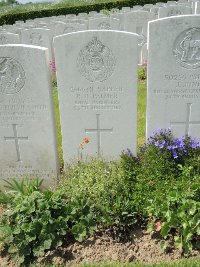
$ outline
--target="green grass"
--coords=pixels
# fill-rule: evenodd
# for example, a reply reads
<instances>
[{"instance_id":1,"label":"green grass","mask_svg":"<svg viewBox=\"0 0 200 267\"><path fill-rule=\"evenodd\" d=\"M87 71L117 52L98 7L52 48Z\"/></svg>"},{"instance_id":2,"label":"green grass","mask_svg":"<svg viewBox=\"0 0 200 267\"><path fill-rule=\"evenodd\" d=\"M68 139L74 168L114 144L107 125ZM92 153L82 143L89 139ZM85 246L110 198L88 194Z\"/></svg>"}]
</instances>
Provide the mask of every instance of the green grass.
<instances>
[{"instance_id":1,"label":"green grass","mask_svg":"<svg viewBox=\"0 0 200 267\"><path fill-rule=\"evenodd\" d=\"M138 122L137 137L138 137L137 141L139 146L143 144L144 144L145 140L146 130L145 132L146 116L146 81L141 81L139 82L138 91Z\"/></svg>"},{"instance_id":2,"label":"green grass","mask_svg":"<svg viewBox=\"0 0 200 267\"><path fill-rule=\"evenodd\" d=\"M61 129L60 120L59 105L58 98L58 94L56 86L54 86L53 91L54 104L55 110L56 127L57 131L57 139L58 147L58 151L60 166L62 167L64 163L63 161L63 157L62 140Z\"/></svg>"}]
</instances>

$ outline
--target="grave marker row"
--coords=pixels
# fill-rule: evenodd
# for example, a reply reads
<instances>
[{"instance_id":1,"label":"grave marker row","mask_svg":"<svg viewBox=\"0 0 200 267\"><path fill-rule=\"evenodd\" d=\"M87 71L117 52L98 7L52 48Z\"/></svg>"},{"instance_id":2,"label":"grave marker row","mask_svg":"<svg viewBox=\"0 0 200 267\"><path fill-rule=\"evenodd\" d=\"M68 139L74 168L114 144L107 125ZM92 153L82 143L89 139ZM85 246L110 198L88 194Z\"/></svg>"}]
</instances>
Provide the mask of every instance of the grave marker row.
<instances>
[{"instance_id":1,"label":"grave marker row","mask_svg":"<svg viewBox=\"0 0 200 267\"><path fill-rule=\"evenodd\" d=\"M137 125L137 49L138 35L133 33L116 31L94 30L73 33L59 36L54 39L62 135L64 159L65 163L79 156L80 148L84 159L90 156L102 156L106 158L115 158L125 149L129 149L136 155ZM0 47L0 145L1 149L0 160L0 178L20 177L25 175L29 177L38 175L45 179L45 185L52 185L58 173L57 146L56 141L54 115L52 100L51 78L49 73L47 49L33 46L8 45ZM158 128L172 128L176 136L189 135L200 138L200 77L199 73L200 63L200 16L187 15L156 20L149 23L148 39L149 51L147 92L147 138ZM78 146L85 137L91 141L83 149Z\"/></svg>"}]
</instances>

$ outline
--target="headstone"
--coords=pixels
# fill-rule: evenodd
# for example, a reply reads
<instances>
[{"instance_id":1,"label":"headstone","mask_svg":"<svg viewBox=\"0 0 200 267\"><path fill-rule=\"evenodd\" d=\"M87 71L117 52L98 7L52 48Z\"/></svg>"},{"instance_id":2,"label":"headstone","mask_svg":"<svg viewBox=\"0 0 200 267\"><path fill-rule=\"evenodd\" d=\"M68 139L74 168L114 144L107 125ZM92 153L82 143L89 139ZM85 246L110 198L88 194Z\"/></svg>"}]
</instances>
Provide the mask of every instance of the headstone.
<instances>
[{"instance_id":1,"label":"headstone","mask_svg":"<svg viewBox=\"0 0 200 267\"><path fill-rule=\"evenodd\" d=\"M90 11L89 13L89 17L91 17L98 16L98 12L96 11Z\"/></svg>"},{"instance_id":2,"label":"headstone","mask_svg":"<svg viewBox=\"0 0 200 267\"><path fill-rule=\"evenodd\" d=\"M89 30L119 30L120 26L120 20L115 18L109 17L101 17L99 18L90 18L89 21Z\"/></svg>"},{"instance_id":3,"label":"headstone","mask_svg":"<svg viewBox=\"0 0 200 267\"><path fill-rule=\"evenodd\" d=\"M158 2L154 5L153 6L150 10L150 12L154 13L157 19L158 16L158 13L159 7L164 7L165 5L166 4L162 2Z\"/></svg>"},{"instance_id":4,"label":"headstone","mask_svg":"<svg viewBox=\"0 0 200 267\"><path fill-rule=\"evenodd\" d=\"M51 79L47 62L47 49L23 45L6 45L0 47L0 101L0 148L0 180L2 184L2 179L28 177L39 177L45 180L44 185L49 187L55 183L58 173L58 162L55 129L51 84Z\"/></svg>"},{"instance_id":5,"label":"headstone","mask_svg":"<svg viewBox=\"0 0 200 267\"><path fill-rule=\"evenodd\" d=\"M52 33L50 29L38 28L32 28L34 29L30 29L24 30L21 32L21 35L22 43L26 44L39 46L48 48L49 54L49 60L52 61L54 57L52 47L52 41L53 37Z\"/></svg>"},{"instance_id":6,"label":"headstone","mask_svg":"<svg viewBox=\"0 0 200 267\"><path fill-rule=\"evenodd\" d=\"M109 10L105 9L102 9L102 11L101 9L99 13L103 15L104 16L109 16L110 13Z\"/></svg>"},{"instance_id":7,"label":"headstone","mask_svg":"<svg viewBox=\"0 0 200 267\"><path fill-rule=\"evenodd\" d=\"M192 8L187 6L179 5L171 5L164 7L160 7L158 11L158 18L161 18L174 16L185 15L192 14Z\"/></svg>"},{"instance_id":8,"label":"headstone","mask_svg":"<svg viewBox=\"0 0 200 267\"><path fill-rule=\"evenodd\" d=\"M192 9L192 13L195 14L196 1L197 2L199 1L195 0L188 0L188 1L191 5Z\"/></svg>"},{"instance_id":9,"label":"headstone","mask_svg":"<svg viewBox=\"0 0 200 267\"><path fill-rule=\"evenodd\" d=\"M175 1L167 1L166 5L168 6L173 5L173 6L177 4L177 2Z\"/></svg>"},{"instance_id":10,"label":"headstone","mask_svg":"<svg viewBox=\"0 0 200 267\"><path fill-rule=\"evenodd\" d=\"M88 14L86 13L79 13L77 17L80 18L88 18Z\"/></svg>"},{"instance_id":11,"label":"headstone","mask_svg":"<svg viewBox=\"0 0 200 267\"><path fill-rule=\"evenodd\" d=\"M66 19L75 19L77 16L74 14L67 14L66 17Z\"/></svg>"},{"instance_id":12,"label":"headstone","mask_svg":"<svg viewBox=\"0 0 200 267\"><path fill-rule=\"evenodd\" d=\"M19 44L20 42L20 38L18 34L8 33L0 33L0 45L7 44Z\"/></svg>"},{"instance_id":13,"label":"headstone","mask_svg":"<svg viewBox=\"0 0 200 267\"><path fill-rule=\"evenodd\" d=\"M137 10L139 11L135 11L127 13L126 13L124 26L124 30L130 32L137 33L140 37L139 43L138 58L138 63L139 65L143 65L147 60L148 59L143 56L146 55L147 55L147 50L146 46L147 38L147 32L148 22L155 19L156 17L154 13L149 12L141 10Z\"/></svg>"},{"instance_id":14,"label":"headstone","mask_svg":"<svg viewBox=\"0 0 200 267\"><path fill-rule=\"evenodd\" d=\"M182 3L187 4L188 2L188 0L178 0L177 3L178 4Z\"/></svg>"},{"instance_id":15,"label":"headstone","mask_svg":"<svg viewBox=\"0 0 200 267\"><path fill-rule=\"evenodd\" d=\"M200 14L200 2L196 2L195 5L195 14L198 14L196 15Z\"/></svg>"},{"instance_id":16,"label":"headstone","mask_svg":"<svg viewBox=\"0 0 200 267\"><path fill-rule=\"evenodd\" d=\"M54 38L55 56L57 71L58 86L60 109L63 145L64 161L68 162L73 158L77 158L79 152L79 145L85 137L89 138L89 142L83 151L83 158L90 156L102 156L106 158L118 157L122 150L129 148L136 155L137 125L137 35L135 34L116 31L99 31L91 31L79 32L65 35Z\"/></svg>"},{"instance_id":17,"label":"headstone","mask_svg":"<svg viewBox=\"0 0 200 267\"><path fill-rule=\"evenodd\" d=\"M167 4L163 2L158 2L154 4L156 5L154 6L162 7L160 6L165 6ZM188 0L186 0L186 1L187 1Z\"/></svg>"},{"instance_id":18,"label":"headstone","mask_svg":"<svg viewBox=\"0 0 200 267\"><path fill-rule=\"evenodd\" d=\"M129 7L122 7L120 11L120 12L124 13L132 11L131 10L131 8Z\"/></svg>"},{"instance_id":19,"label":"headstone","mask_svg":"<svg viewBox=\"0 0 200 267\"><path fill-rule=\"evenodd\" d=\"M117 8L113 8L110 10L110 14L119 13L121 11Z\"/></svg>"},{"instance_id":20,"label":"headstone","mask_svg":"<svg viewBox=\"0 0 200 267\"><path fill-rule=\"evenodd\" d=\"M82 31L87 30L87 26L83 24L75 23L62 23L64 24L57 25L56 29L55 27L55 32L54 36L56 36L69 33L78 31Z\"/></svg>"},{"instance_id":21,"label":"headstone","mask_svg":"<svg viewBox=\"0 0 200 267\"><path fill-rule=\"evenodd\" d=\"M152 4L146 4L143 6L143 10L146 11L150 11L151 9L151 7L152 9L154 5Z\"/></svg>"},{"instance_id":22,"label":"headstone","mask_svg":"<svg viewBox=\"0 0 200 267\"><path fill-rule=\"evenodd\" d=\"M147 138L158 128L166 128L171 127L176 136L190 135L194 137L200 138L200 76L199 72L200 68L200 16L185 15L185 16L174 17L157 20L149 23L149 44L148 67L147 118Z\"/></svg>"},{"instance_id":23,"label":"headstone","mask_svg":"<svg viewBox=\"0 0 200 267\"><path fill-rule=\"evenodd\" d=\"M132 11L142 10L143 8L144 7L140 5L136 5L132 7L131 10Z\"/></svg>"},{"instance_id":24,"label":"headstone","mask_svg":"<svg viewBox=\"0 0 200 267\"><path fill-rule=\"evenodd\" d=\"M112 13L110 16L111 19L118 19L119 21L119 29L120 31L124 31L125 16L125 14L128 14L126 13Z\"/></svg>"}]
</instances>

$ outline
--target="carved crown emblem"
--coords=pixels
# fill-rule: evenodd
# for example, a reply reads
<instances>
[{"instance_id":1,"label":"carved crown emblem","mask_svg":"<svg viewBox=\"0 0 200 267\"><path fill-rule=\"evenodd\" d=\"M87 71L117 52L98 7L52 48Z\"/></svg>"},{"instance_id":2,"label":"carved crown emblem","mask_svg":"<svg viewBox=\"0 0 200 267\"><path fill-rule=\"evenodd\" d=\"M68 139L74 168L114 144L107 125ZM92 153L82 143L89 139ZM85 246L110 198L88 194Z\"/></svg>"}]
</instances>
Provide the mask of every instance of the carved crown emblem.
<instances>
[{"instance_id":1,"label":"carved crown emblem","mask_svg":"<svg viewBox=\"0 0 200 267\"><path fill-rule=\"evenodd\" d=\"M104 47L106 47L96 38L98 37L94 37L92 41L90 42L89 43L86 47L87 48L89 52L94 53L99 53L103 52Z\"/></svg>"},{"instance_id":2,"label":"carved crown emblem","mask_svg":"<svg viewBox=\"0 0 200 267\"><path fill-rule=\"evenodd\" d=\"M101 82L107 79L113 74L116 63L116 60L111 50L105 45L95 36L94 36L90 42L82 49L80 51L77 60L77 67L81 75L91 82L101 81L99 82Z\"/></svg>"}]
</instances>

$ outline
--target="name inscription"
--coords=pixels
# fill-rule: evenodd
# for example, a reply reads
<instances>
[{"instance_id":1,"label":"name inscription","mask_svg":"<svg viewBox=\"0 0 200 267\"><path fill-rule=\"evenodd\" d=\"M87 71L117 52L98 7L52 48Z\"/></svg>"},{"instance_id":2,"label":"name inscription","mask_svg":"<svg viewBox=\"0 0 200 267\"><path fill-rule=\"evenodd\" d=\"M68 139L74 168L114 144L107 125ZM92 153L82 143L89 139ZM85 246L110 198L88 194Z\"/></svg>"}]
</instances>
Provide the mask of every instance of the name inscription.
<instances>
[{"instance_id":1,"label":"name inscription","mask_svg":"<svg viewBox=\"0 0 200 267\"><path fill-rule=\"evenodd\" d=\"M79 87L71 86L70 89L70 93L74 101L73 102L73 109L78 111L87 110L121 110L122 106L120 99L121 99L121 95L123 94L123 88L121 87L101 86Z\"/></svg>"},{"instance_id":2,"label":"name inscription","mask_svg":"<svg viewBox=\"0 0 200 267\"><path fill-rule=\"evenodd\" d=\"M26 99L21 98L17 99L11 98L6 101L1 103L0 104L0 121L3 122L11 123L14 121L19 122L30 121L34 121L39 118L41 117L42 113L48 111L48 109L46 105L40 104L34 104L34 98Z\"/></svg>"},{"instance_id":3,"label":"name inscription","mask_svg":"<svg viewBox=\"0 0 200 267\"><path fill-rule=\"evenodd\" d=\"M165 74L163 78L165 82L169 82L169 89L165 89L153 90L153 93L157 95L162 95L167 99L196 99L200 98L200 74Z\"/></svg>"}]
</instances>

